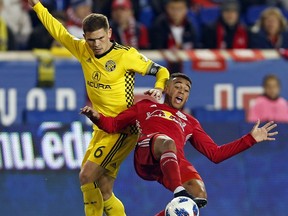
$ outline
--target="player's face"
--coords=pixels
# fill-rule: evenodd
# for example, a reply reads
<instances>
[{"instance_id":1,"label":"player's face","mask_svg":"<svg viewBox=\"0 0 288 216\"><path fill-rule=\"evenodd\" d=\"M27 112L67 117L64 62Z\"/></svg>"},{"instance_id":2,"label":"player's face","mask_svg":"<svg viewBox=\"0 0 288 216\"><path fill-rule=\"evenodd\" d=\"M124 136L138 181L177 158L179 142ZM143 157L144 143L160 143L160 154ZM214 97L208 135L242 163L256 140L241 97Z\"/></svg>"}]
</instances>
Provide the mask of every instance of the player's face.
<instances>
[{"instance_id":1,"label":"player's face","mask_svg":"<svg viewBox=\"0 0 288 216\"><path fill-rule=\"evenodd\" d=\"M189 81L185 79L180 77L176 77L169 83L168 84L165 90L166 95L165 98L165 103L174 108L181 110L184 106L188 99L191 87L191 85Z\"/></svg>"},{"instance_id":2,"label":"player's face","mask_svg":"<svg viewBox=\"0 0 288 216\"><path fill-rule=\"evenodd\" d=\"M112 32L111 28L107 31L105 31L102 27L101 29L91 32L86 32L84 35L84 37L87 43L95 55L100 55L104 53L109 50L112 44L110 40Z\"/></svg>"}]
</instances>

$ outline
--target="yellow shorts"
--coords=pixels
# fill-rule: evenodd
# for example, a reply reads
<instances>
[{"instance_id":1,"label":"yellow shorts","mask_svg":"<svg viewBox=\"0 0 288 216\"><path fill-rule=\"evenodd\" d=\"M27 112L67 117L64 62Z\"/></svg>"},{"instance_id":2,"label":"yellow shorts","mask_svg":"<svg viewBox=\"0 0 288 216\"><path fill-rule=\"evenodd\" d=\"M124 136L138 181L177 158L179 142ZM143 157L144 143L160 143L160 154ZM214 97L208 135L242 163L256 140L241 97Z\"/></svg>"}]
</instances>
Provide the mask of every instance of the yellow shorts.
<instances>
[{"instance_id":1,"label":"yellow shorts","mask_svg":"<svg viewBox=\"0 0 288 216\"><path fill-rule=\"evenodd\" d=\"M135 147L137 141L138 135L130 135L123 133L109 134L101 130L94 130L93 135L92 140L91 140L83 160L82 165L83 166L87 160L95 163L106 169L108 172L107 174L114 178L117 176L120 166L123 161Z\"/></svg>"}]
</instances>

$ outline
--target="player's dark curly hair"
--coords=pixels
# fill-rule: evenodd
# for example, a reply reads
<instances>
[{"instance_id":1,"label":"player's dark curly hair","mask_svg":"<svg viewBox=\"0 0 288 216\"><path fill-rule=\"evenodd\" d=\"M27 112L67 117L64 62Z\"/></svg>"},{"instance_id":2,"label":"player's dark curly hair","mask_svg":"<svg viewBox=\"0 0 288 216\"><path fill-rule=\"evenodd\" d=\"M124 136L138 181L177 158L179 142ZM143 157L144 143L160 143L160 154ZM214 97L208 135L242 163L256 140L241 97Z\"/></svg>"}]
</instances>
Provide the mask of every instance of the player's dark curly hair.
<instances>
[{"instance_id":1,"label":"player's dark curly hair","mask_svg":"<svg viewBox=\"0 0 288 216\"><path fill-rule=\"evenodd\" d=\"M192 86L192 81L186 74L182 73L172 73L170 76L169 80L173 80L175 78L180 77L184 79L185 79L190 82L191 86Z\"/></svg>"},{"instance_id":2,"label":"player's dark curly hair","mask_svg":"<svg viewBox=\"0 0 288 216\"><path fill-rule=\"evenodd\" d=\"M108 31L109 27L109 23L107 18L106 16L102 14L93 13L84 18L83 23L82 21L83 31L84 33L89 32L97 31L98 30L103 28L106 31Z\"/></svg>"}]
</instances>

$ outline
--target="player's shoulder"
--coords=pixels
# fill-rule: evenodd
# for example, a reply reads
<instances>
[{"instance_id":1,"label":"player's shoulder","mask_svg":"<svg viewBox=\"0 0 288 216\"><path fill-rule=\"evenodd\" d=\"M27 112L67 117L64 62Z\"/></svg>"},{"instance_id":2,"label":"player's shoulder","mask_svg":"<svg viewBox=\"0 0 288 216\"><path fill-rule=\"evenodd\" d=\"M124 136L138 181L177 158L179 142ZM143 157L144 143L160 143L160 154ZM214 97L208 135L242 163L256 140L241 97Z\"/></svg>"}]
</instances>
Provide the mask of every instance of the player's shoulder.
<instances>
[{"instance_id":1,"label":"player's shoulder","mask_svg":"<svg viewBox=\"0 0 288 216\"><path fill-rule=\"evenodd\" d=\"M125 52L128 52L134 49L133 47L123 45L116 42L115 43L113 47L113 50Z\"/></svg>"},{"instance_id":2,"label":"player's shoulder","mask_svg":"<svg viewBox=\"0 0 288 216\"><path fill-rule=\"evenodd\" d=\"M157 102L155 102L149 99L144 99L139 101L135 104L142 105L146 105L144 104L148 105L157 104Z\"/></svg>"},{"instance_id":3,"label":"player's shoulder","mask_svg":"<svg viewBox=\"0 0 288 216\"><path fill-rule=\"evenodd\" d=\"M153 109L157 109L157 108L161 109L162 108L161 105L163 105L159 103L154 100L152 99L154 98L149 99L145 98L146 99L143 99L139 101L135 104L139 109L144 110L152 108Z\"/></svg>"},{"instance_id":4,"label":"player's shoulder","mask_svg":"<svg viewBox=\"0 0 288 216\"><path fill-rule=\"evenodd\" d=\"M200 124L198 120L192 115L184 112L189 122L193 124Z\"/></svg>"}]
</instances>

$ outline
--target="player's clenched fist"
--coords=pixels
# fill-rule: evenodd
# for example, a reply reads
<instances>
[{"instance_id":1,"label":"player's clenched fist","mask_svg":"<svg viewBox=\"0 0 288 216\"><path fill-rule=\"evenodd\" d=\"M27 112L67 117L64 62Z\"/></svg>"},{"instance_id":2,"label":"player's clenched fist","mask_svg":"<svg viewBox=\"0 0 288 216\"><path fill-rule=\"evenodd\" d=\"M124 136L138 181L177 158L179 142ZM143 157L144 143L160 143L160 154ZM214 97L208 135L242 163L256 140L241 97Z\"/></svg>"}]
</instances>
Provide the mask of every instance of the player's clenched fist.
<instances>
[{"instance_id":1,"label":"player's clenched fist","mask_svg":"<svg viewBox=\"0 0 288 216\"><path fill-rule=\"evenodd\" d=\"M86 106L80 109L80 114L82 114L88 117L92 122L97 121L100 117L99 113L95 110L92 108L88 106Z\"/></svg>"},{"instance_id":2,"label":"player's clenched fist","mask_svg":"<svg viewBox=\"0 0 288 216\"><path fill-rule=\"evenodd\" d=\"M28 0L26 1L30 4L29 5L33 7L35 5L40 1L38 0Z\"/></svg>"},{"instance_id":3,"label":"player's clenched fist","mask_svg":"<svg viewBox=\"0 0 288 216\"><path fill-rule=\"evenodd\" d=\"M151 89L143 93L146 95L149 95L157 100L160 100L162 96L162 89L161 89L153 88L155 89Z\"/></svg>"}]
</instances>

